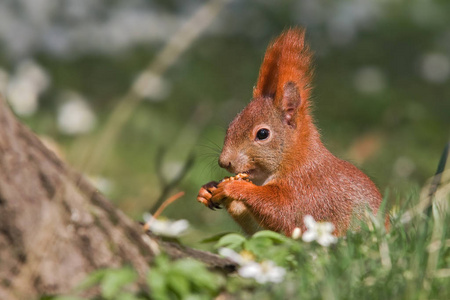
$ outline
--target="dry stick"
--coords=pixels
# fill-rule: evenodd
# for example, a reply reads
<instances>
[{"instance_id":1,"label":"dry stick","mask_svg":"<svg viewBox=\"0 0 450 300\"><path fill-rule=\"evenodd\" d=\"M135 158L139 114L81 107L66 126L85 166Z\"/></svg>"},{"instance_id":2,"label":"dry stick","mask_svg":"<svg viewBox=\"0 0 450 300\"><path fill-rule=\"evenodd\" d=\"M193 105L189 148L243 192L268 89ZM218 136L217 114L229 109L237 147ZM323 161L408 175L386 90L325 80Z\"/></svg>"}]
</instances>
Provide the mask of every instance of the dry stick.
<instances>
[{"instance_id":1,"label":"dry stick","mask_svg":"<svg viewBox=\"0 0 450 300\"><path fill-rule=\"evenodd\" d=\"M414 217L424 212L428 216L430 216L432 209L433 199L441 183L444 172L449 154L450 148L450 142L447 142L440 159L437 170L434 176L431 178L430 183L425 186L422 190L419 203L415 206L404 213L401 217L401 223L407 223L411 221Z\"/></svg>"},{"instance_id":2,"label":"dry stick","mask_svg":"<svg viewBox=\"0 0 450 300\"><path fill-rule=\"evenodd\" d=\"M153 215L151 220L150 221L145 223L143 228L146 232L150 227L151 223L161 214L166 207L181 197L184 196L185 192L181 191L164 201L161 205Z\"/></svg>"},{"instance_id":3,"label":"dry stick","mask_svg":"<svg viewBox=\"0 0 450 300\"><path fill-rule=\"evenodd\" d=\"M109 118L106 124L102 134L96 142L85 161L80 167L87 173L95 174L100 172L106 161L108 150L112 148L123 126L130 117L139 103L143 98L142 90L149 84L148 77L148 73L159 75L165 73L193 43L200 35L211 23L226 4L233 0L211 0L200 7L181 27L169 40L153 61L137 79L129 90L121 99Z\"/></svg>"},{"instance_id":4,"label":"dry stick","mask_svg":"<svg viewBox=\"0 0 450 300\"><path fill-rule=\"evenodd\" d=\"M450 142L448 142L444 148L443 152L440 159L437 170L430 184L430 188L428 196L429 206L426 212L427 216L431 215L433 198L435 195L440 185L447 161L449 154L450 146Z\"/></svg>"},{"instance_id":5,"label":"dry stick","mask_svg":"<svg viewBox=\"0 0 450 300\"><path fill-rule=\"evenodd\" d=\"M446 200L438 198L437 193L442 181L448 157L449 156L450 142L448 142L445 147L438 166L436 173L431 182L428 198L429 203L425 213L429 218L433 217L434 221L431 235L431 239L428 246L428 256L426 268L426 276L423 281L424 291L425 295L424 299L428 299L431 288L431 284L430 282L438 269L439 254L444 245L442 243L445 232L444 228L445 216L446 212L438 208L441 206L439 202L446 201ZM427 232L430 225L428 221L425 224L425 232Z\"/></svg>"}]
</instances>

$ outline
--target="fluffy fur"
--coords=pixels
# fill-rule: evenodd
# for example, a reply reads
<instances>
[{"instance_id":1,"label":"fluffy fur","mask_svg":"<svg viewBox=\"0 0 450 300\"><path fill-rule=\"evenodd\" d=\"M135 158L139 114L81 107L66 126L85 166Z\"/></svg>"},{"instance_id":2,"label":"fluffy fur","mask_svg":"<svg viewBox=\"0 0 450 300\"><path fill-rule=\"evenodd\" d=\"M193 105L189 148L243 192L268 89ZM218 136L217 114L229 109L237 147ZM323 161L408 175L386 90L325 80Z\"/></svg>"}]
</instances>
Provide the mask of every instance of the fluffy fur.
<instances>
[{"instance_id":1,"label":"fluffy fur","mask_svg":"<svg viewBox=\"0 0 450 300\"><path fill-rule=\"evenodd\" d=\"M253 91L253 99L249 104L233 121L228 128L219 163L222 167L233 173L247 173L252 182L238 180L219 183L212 182L202 187L197 200L211 207L225 205L229 213L249 234L261 227L290 235L296 226L304 231L303 216L312 215L315 220L332 222L335 226L335 234L342 235L352 226L351 221L354 217L362 218L365 210L369 209L376 213L381 203L381 195L372 181L363 173L353 165L337 158L323 146L309 110L311 78L311 54L304 40L305 34L302 29L290 29L279 36L268 48L261 67L257 84ZM262 128L270 131L269 137L262 140L258 139L257 133Z\"/></svg>"}]
</instances>

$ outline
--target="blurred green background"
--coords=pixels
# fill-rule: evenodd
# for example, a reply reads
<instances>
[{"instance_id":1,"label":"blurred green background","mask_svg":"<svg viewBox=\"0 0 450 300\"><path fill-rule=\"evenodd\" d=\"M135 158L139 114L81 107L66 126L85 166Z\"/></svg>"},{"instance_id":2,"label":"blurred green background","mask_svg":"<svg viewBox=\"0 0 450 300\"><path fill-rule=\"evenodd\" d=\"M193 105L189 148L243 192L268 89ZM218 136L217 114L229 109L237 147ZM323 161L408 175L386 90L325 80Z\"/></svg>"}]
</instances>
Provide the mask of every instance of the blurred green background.
<instances>
[{"instance_id":1,"label":"blurred green background","mask_svg":"<svg viewBox=\"0 0 450 300\"><path fill-rule=\"evenodd\" d=\"M0 90L18 116L36 132L70 164L87 175L116 205L136 220L142 220L142 214L153 206L161 195L164 185L178 175L192 153L196 159L181 181L167 196L183 189L187 194L162 213L169 218L190 220L193 229L184 237L187 243L194 243L209 234L238 229L224 211L212 211L197 203L196 194L201 185L212 180L219 180L228 174L218 168L217 161L227 125L250 99L265 50L270 41L290 26L304 26L307 30L307 38L315 55L315 73L313 99L314 114L324 142L333 153L356 164L372 177L383 192L389 190L389 200L401 199L406 192L418 188L434 173L445 143L450 137L450 2L417 0L378 1L368 0L237 1L135 0L129 1L83 0L9 0L0 2Z\"/></svg>"}]
</instances>

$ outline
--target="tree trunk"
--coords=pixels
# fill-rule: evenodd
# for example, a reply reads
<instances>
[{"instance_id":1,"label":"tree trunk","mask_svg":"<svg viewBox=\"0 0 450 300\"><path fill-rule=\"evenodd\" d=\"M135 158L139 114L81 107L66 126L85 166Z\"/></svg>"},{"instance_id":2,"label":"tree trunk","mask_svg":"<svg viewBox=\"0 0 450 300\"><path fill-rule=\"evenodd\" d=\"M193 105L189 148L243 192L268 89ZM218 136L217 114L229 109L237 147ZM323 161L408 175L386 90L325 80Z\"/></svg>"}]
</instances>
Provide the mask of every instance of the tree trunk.
<instances>
[{"instance_id":1,"label":"tree trunk","mask_svg":"<svg viewBox=\"0 0 450 300\"><path fill-rule=\"evenodd\" d=\"M156 252L164 251L174 258L191 256L212 266L232 271L235 267L230 261L221 259L211 254L160 241L153 236L144 234L140 226L129 219L93 187L78 173L73 171L41 143L39 139L28 129L17 121L2 99L0 99L0 299L31 299L43 294L66 293L75 286L89 273L99 268L120 266L126 263L132 265L142 277L146 273Z\"/></svg>"}]
</instances>

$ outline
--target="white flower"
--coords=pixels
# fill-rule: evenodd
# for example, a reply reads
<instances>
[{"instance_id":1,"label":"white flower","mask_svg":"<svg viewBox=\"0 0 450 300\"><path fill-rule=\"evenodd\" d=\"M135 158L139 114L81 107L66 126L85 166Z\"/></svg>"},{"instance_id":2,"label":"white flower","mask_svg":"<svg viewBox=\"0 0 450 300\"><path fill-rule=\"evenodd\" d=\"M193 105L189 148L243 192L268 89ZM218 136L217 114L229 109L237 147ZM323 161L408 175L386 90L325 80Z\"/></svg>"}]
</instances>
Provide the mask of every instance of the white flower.
<instances>
[{"instance_id":1,"label":"white flower","mask_svg":"<svg viewBox=\"0 0 450 300\"><path fill-rule=\"evenodd\" d=\"M24 80L20 78L13 78L9 83L7 88L6 95L7 99L15 113L21 116L28 116L33 115L36 111L38 107L38 94L35 89L31 82Z\"/></svg>"},{"instance_id":2,"label":"white flower","mask_svg":"<svg viewBox=\"0 0 450 300\"><path fill-rule=\"evenodd\" d=\"M47 89L50 83L50 79L45 70L41 66L30 60L24 60L18 65L14 76L11 77L6 87L6 96L13 109L18 115L25 116L29 116L35 113L38 107L38 99L40 94Z\"/></svg>"},{"instance_id":3,"label":"white flower","mask_svg":"<svg viewBox=\"0 0 450 300\"><path fill-rule=\"evenodd\" d=\"M274 262L269 260L263 261L259 263L254 261L254 257L251 253L247 251L242 251L240 254L231 249L227 248L219 248L219 254L232 260L241 266L238 270L238 274L242 277L247 278L251 278L255 279L259 283L265 283L269 282L278 283L282 281L285 275L286 271L284 268L277 266Z\"/></svg>"},{"instance_id":4,"label":"white flower","mask_svg":"<svg viewBox=\"0 0 450 300\"><path fill-rule=\"evenodd\" d=\"M327 247L332 244L337 242L337 238L332 233L334 230L334 225L329 222L316 222L312 216L306 215L304 218L304 223L307 227L307 231L303 234L302 239L306 242L310 242L315 240L321 245Z\"/></svg>"},{"instance_id":5,"label":"white flower","mask_svg":"<svg viewBox=\"0 0 450 300\"><path fill-rule=\"evenodd\" d=\"M175 221L169 220L162 220L154 218L151 214L147 213L144 216L145 223L144 228L153 232L154 234L167 237L178 237L182 235L187 230L189 226L189 222L183 219Z\"/></svg>"},{"instance_id":6,"label":"white flower","mask_svg":"<svg viewBox=\"0 0 450 300\"><path fill-rule=\"evenodd\" d=\"M238 253L233 250L229 248L220 248L218 252L219 252L219 254L230 259L240 265L244 265L254 261L254 257L252 253L247 251L243 251L240 253Z\"/></svg>"},{"instance_id":7,"label":"white flower","mask_svg":"<svg viewBox=\"0 0 450 300\"><path fill-rule=\"evenodd\" d=\"M16 76L17 77L27 81L31 83L38 94L39 94L46 90L49 86L51 81L49 76L45 70L42 67L32 60L25 60L21 61L17 67Z\"/></svg>"},{"instance_id":8,"label":"white flower","mask_svg":"<svg viewBox=\"0 0 450 300\"><path fill-rule=\"evenodd\" d=\"M70 135L74 135L88 132L94 128L96 122L96 118L89 106L83 98L79 95L75 93L71 92L67 92L63 97L64 102L59 109L57 119L58 127L60 131L66 134Z\"/></svg>"},{"instance_id":9,"label":"white flower","mask_svg":"<svg viewBox=\"0 0 450 300\"><path fill-rule=\"evenodd\" d=\"M241 277L248 278L253 278L259 283L265 283L269 282L278 283L282 281L285 275L286 271L284 268L277 266L273 261L267 260L260 263L252 262L244 265L239 268L238 273Z\"/></svg>"}]
</instances>

